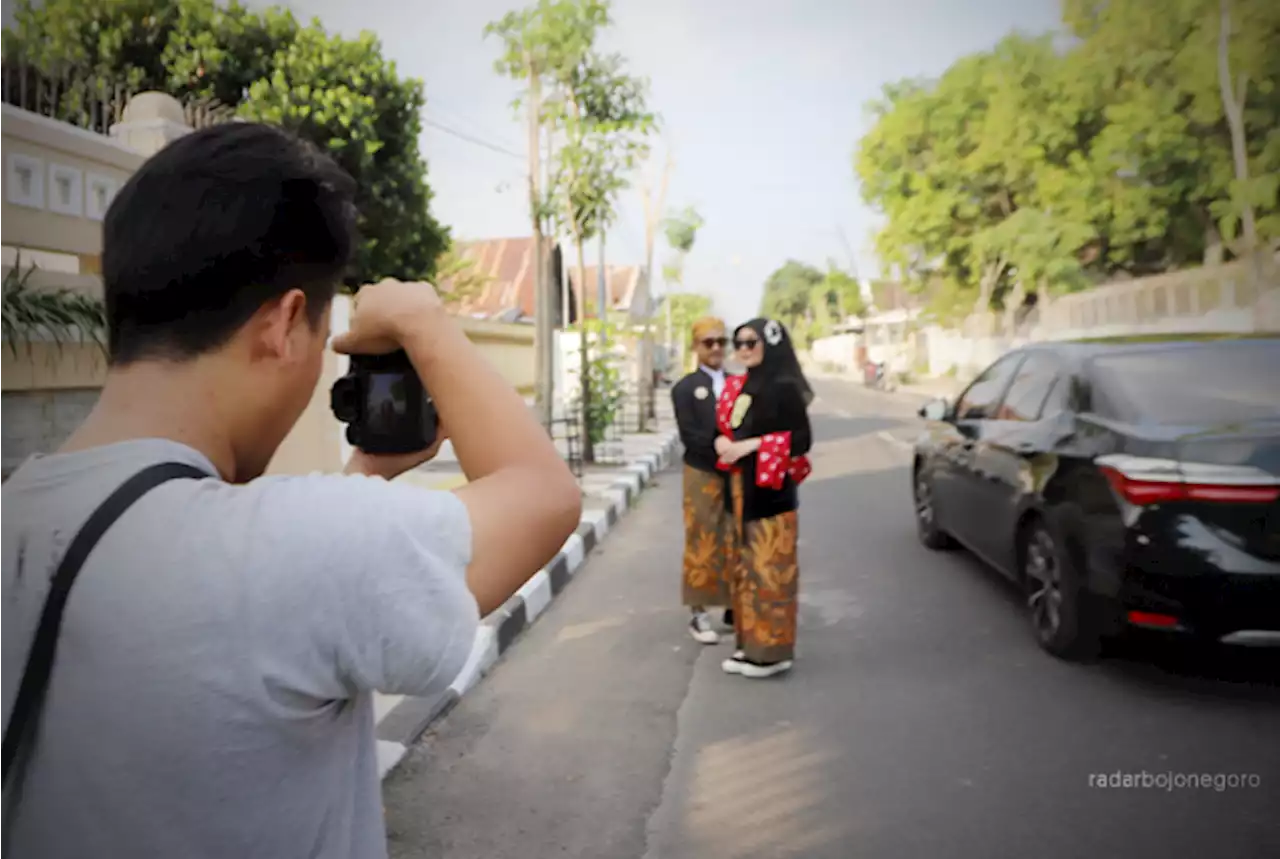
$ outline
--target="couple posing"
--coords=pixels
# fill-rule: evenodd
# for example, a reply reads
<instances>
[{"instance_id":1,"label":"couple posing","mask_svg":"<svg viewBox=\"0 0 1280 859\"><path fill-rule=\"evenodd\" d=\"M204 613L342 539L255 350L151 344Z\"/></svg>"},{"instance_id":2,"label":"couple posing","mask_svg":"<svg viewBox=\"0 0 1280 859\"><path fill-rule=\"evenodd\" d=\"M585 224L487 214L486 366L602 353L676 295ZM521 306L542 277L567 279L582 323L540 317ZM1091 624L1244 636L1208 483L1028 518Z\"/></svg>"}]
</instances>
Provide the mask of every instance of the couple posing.
<instances>
[{"instance_id":1,"label":"couple posing","mask_svg":"<svg viewBox=\"0 0 1280 859\"><path fill-rule=\"evenodd\" d=\"M713 644L721 640L706 607L724 606L724 625L733 629L736 651L721 664L725 672L750 678L768 678L792 667L796 635L798 574L797 557L797 487L809 474L808 454L812 440L807 408L813 397L786 329L776 320L758 318L735 329L731 342L746 375L727 375L723 365L728 339L723 321L708 316L694 323L691 340L699 366L672 388L673 405L684 449L683 490L685 545L683 564L683 602L693 610L689 631L700 643Z\"/></svg>"}]
</instances>

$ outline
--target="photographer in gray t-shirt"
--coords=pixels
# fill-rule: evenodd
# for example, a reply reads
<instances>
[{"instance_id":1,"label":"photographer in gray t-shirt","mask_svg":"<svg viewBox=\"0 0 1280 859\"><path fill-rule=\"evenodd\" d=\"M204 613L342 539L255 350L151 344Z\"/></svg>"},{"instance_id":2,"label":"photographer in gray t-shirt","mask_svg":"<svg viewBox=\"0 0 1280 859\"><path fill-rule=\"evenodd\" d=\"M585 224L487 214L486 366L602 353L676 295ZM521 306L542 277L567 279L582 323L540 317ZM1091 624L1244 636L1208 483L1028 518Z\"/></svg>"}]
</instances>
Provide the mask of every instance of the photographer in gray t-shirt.
<instances>
[{"instance_id":1,"label":"photographer in gray t-shirt","mask_svg":"<svg viewBox=\"0 0 1280 859\"><path fill-rule=\"evenodd\" d=\"M356 452L344 475L260 476L316 391L325 355L331 301L356 249L353 182L331 160L284 131L253 123L229 123L188 134L148 160L120 191L104 220L103 282L109 322L110 371L96 408L60 451L25 462L3 487L3 707L7 726L54 571L91 513L124 482L157 463L180 463L202 479L170 480L144 495L101 536L70 591L42 709L5 788L4 841L19 857L378 857L386 854L374 731L373 691L426 696L447 688L468 657L479 617L497 607L553 555L577 525L581 502L577 485L524 402L472 347L428 285L387 282L361 288L349 331L334 348L362 356L403 349L431 395L469 483L454 492L429 492L387 480L429 459L433 449L395 457Z\"/></svg>"}]
</instances>

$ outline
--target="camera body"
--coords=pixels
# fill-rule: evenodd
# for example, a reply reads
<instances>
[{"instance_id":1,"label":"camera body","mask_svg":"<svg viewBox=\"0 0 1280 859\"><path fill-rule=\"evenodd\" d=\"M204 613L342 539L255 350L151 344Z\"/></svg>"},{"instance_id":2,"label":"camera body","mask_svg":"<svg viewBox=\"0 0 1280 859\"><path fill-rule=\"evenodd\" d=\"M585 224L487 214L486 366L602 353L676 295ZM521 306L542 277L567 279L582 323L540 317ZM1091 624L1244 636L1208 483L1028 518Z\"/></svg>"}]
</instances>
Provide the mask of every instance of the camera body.
<instances>
[{"instance_id":1,"label":"camera body","mask_svg":"<svg viewBox=\"0 0 1280 859\"><path fill-rule=\"evenodd\" d=\"M435 443L439 430L439 419L433 401L423 385L404 350L382 355L351 355L349 373L335 381L331 390L331 408L335 417L347 425L346 438L351 445L371 454L405 454L424 450Z\"/></svg>"}]
</instances>

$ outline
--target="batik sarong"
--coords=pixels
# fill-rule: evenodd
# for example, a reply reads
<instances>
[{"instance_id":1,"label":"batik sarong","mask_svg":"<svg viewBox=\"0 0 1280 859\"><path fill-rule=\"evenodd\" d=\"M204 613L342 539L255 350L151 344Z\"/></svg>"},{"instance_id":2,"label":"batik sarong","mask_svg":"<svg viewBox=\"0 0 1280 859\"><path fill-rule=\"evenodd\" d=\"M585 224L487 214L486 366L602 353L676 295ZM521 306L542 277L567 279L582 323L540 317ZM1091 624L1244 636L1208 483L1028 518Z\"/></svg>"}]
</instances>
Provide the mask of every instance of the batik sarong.
<instances>
[{"instance_id":1,"label":"batik sarong","mask_svg":"<svg viewBox=\"0 0 1280 859\"><path fill-rule=\"evenodd\" d=\"M729 575L735 558L733 550L733 521L725 500L726 475L707 472L685 465L683 472L683 510L685 530L685 544L683 560L683 603L687 606L730 606Z\"/></svg>"},{"instance_id":2,"label":"batik sarong","mask_svg":"<svg viewBox=\"0 0 1280 859\"><path fill-rule=\"evenodd\" d=\"M797 554L798 524L797 510L742 524L743 509L742 472L734 472L731 477L733 506L738 549L731 582L737 647L749 662L772 663L793 659L797 628L798 564Z\"/></svg>"}]
</instances>

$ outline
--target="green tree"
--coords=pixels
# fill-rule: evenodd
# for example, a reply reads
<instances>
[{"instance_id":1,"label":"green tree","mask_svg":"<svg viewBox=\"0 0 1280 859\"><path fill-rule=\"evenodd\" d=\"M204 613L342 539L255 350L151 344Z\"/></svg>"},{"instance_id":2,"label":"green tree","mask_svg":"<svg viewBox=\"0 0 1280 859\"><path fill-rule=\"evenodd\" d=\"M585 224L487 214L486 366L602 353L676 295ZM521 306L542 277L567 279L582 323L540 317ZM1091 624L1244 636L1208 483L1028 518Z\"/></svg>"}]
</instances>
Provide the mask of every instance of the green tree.
<instances>
[{"instance_id":1,"label":"green tree","mask_svg":"<svg viewBox=\"0 0 1280 859\"><path fill-rule=\"evenodd\" d=\"M1081 43L1075 53L1082 67L1090 67L1104 93L1106 122L1090 152L1100 174L1107 168L1122 171L1121 200L1153 198L1159 202L1161 237L1144 248L1152 269L1184 265L1227 250L1239 250L1239 230L1246 206L1254 208L1258 241L1269 242L1280 236L1276 178L1280 173L1280 143L1273 131L1280 123L1280 57L1274 47L1280 39L1280 6L1267 0L1175 0L1158 6L1139 0L1065 0L1064 20ZM1225 94L1240 107L1241 164L1236 164ZM1220 66L1225 59L1227 67L1226 94ZM1229 23L1224 44L1224 5Z\"/></svg>"},{"instance_id":2,"label":"green tree","mask_svg":"<svg viewBox=\"0 0 1280 859\"><path fill-rule=\"evenodd\" d=\"M522 84L522 92L512 105L518 114L523 111L528 128L528 195L529 215L537 258L534 273L539 307L535 317L535 340L538 356L537 405L541 418L549 428L553 411L554 383L551 377L553 329L548 306L551 289L544 237L551 231L552 200L543 184L542 150L555 142L553 112L544 107L544 92L557 82L552 72L574 64L593 46L597 30L608 23L608 6L593 0L539 0L531 6L510 12L485 26L484 36L497 36L504 50L493 66L498 73Z\"/></svg>"},{"instance_id":3,"label":"green tree","mask_svg":"<svg viewBox=\"0 0 1280 859\"><path fill-rule=\"evenodd\" d=\"M786 325L797 342L806 345L810 340L813 317L813 301L815 292L825 296L825 275L816 267L794 260L789 260L767 277L762 296L760 314L764 317L777 319ZM828 304L824 299L820 304Z\"/></svg>"},{"instance_id":4,"label":"green tree","mask_svg":"<svg viewBox=\"0 0 1280 859\"><path fill-rule=\"evenodd\" d=\"M663 278L669 291L671 283L683 289L684 283L684 269L688 254L692 251L699 231L705 222L694 206L687 206L682 210L665 218L662 223L663 232L672 255L663 267ZM669 312L666 320L669 341L674 332L688 330L679 326L673 316ZM677 339L682 357L686 347L683 339ZM698 317L694 317L687 321L691 324ZM669 311L675 304L667 303ZM710 299L707 299L707 308L711 306Z\"/></svg>"},{"instance_id":5,"label":"green tree","mask_svg":"<svg viewBox=\"0 0 1280 859\"><path fill-rule=\"evenodd\" d=\"M401 79L381 54L380 42L369 32L350 40L326 34L318 21L301 27L289 11L273 8L257 14L235 1L221 8L211 0L49 0L39 4L23 0L15 12L16 29L4 33L6 60L16 57L72 82L54 110L56 117L74 122L89 98L121 83L132 91L157 90L182 98L216 99L248 119L274 123L293 130L331 154L359 183L360 228L364 238L354 277L360 283L388 276L409 280L431 277L448 232L430 216L426 168L417 148L423 97L421 81Z\"/></svg>"},{"instance_id":6,"label":"green tree","mask_svg":"<svg viewBox=\"0 0 1280 859\"><path fill-rule=\"evenodd\" d=\"M687 292L668 292L661 298L664 313L668 313L672 332L675 332L676 342L671 344L679 358L681 367L687 367L689 356L686 341L693 324L697 320L712 313L713 303L709 297L703 294Z\"/></svg>"},{"instance_id":7,"label":"green tree","mask_svg":"<svg viewBox=\"0 0 1280 859\"><path fill-rule=\"evenodd\" d=\"M841 269L834 262L828 261L828 268L821 285L823 300L834 308L836 318L842 322L849 316L863 317L867 310L860 283L857 278Z\"/></svg>"},{"instance_id":8,"label":"green tree","mask_svg":"<svg viewBox=\"0 0 1280 859\"><path fill-rule=\"evenodd\" d=\"M565 139L557 154L551 191L558 203L552 209L560 232L570 237L576 251L581 367L591 367L586 305L586 291L592 287L586 282L585 243L599 236L615 219L618 194L630 184L630 175L648 150L645 138L656 122L646 105L646 82L625 74L620 56L589 53L575 66L561 71L559 78L561 102L554 112ZM592 398L614 397L616 391L592 391L592 382L605 381L610 377L583 372L581 383L584 418L588 424L584 447L584 461L594 462L594 441L605 429L591 423L613 418L615 410L592 408ZM602 349L606 338L606 315L604 307L599 308L598 338Z\"/></svg>"},{"instance_id":9,"label":"green tree","mask_svg":"<svg viewBox=\"0 0 1280 859\"><path fill-rule=\"evenodd\" d=\"M687 206L683 210L667 217L662 224L666 240L674 255L664 269L664 279L683 285L683 277L684 265L688 255L692 251L698 234L705 221L695 207Z\"/></svg>"},{"instance_id":10,"label":"green tree","mask_svg":"<svg viewBox=\"0 0 1280 859\"><path fill-rule=\"evenodd\" d=\"M933 305L963 311L1017 307L1028 292L1075 290L1123 273L1142 275L1198 263L1280 241L1280 141L1273 132L1280 122L1280 51L1280 6L1269 0L1065 0L1064 17L1076 43L1062 49L1047 38L1008 37L993 49L961 59L935 81L908 81L886 86L882 100L870 106L873 126L860 142L854 163L864 198L887 216L875 242L880 256L918 291L929 288Z\"/></svg>"},{"instance_id":11,"label":"green tree","mask_svg":"<svg viewBox=\"0 0 1280 859\"><path fill-rule=\"evenodd\" d=\"M276 51L272 74L251 84L247 97L240 105L240 114L248 119L279 125L319 144L357 180L361 233L365 237L356 266L364 283L389 276L406 280L425 279L434 273L436 260L446 246L447 232L429 213L430 191L426 182L426 166L417 149L424 99L421 81L399 79L394 64L382 59L380 42L368 31L352 41L328 34L315 22Z\"/></svg>"},{"instance_id":12,"label":"green tree","mask_svg":"<svg viewBox=\"0 0 1280 859\"><path fill-rule=\"evenodd\" d=\"M1092 238L1072 196L1062 186L1078 192L1084 167L1079 156L1079 141L1096 117L1087 88L1073 87L1069 69L1049 39L1010 36L992 50L961 59L934 82L907 82L886 87L883 99L870 107L876 123L860 143L854 163L865 199L885 212L889 220L875 240L882 259L899 269L916 289L943 281L970 295L973 309L984 310L1012 289L1016 280L1010 232L997 229L1022 208L1041 212L1037 222L1060 237L1055 247L1075 241L1074 253Z\"/></svg>"},{"instance_id":13,"label":"green tree","mask_svg":"<svg viewBox=\"0 0 1280 859\"><path fill-rule=\"evenodd\" d=\"M592 439L598 434L589 424L602 412L591 405L593 378L586 311L585 244L603 232L615 218L617 195L630 184L629 174L648 151L645 139L657 120L647 107L647 82L625 73L623 59L618 54L604 54L596 49L597 34L611 23L610 5L602 0L541 0L532 6L512 12L487 26L486 32L502 39L505 51L495 66L500 73L529 83L528 98L538 98L541 130L559 144L551 163L547 188L530 195L539 227L567 236L576 248L581 367L582 413L586 428L583 458L590 463L594 457ZM598 336L606 336L603 323Z\"/></svg>"}]
</instances>

